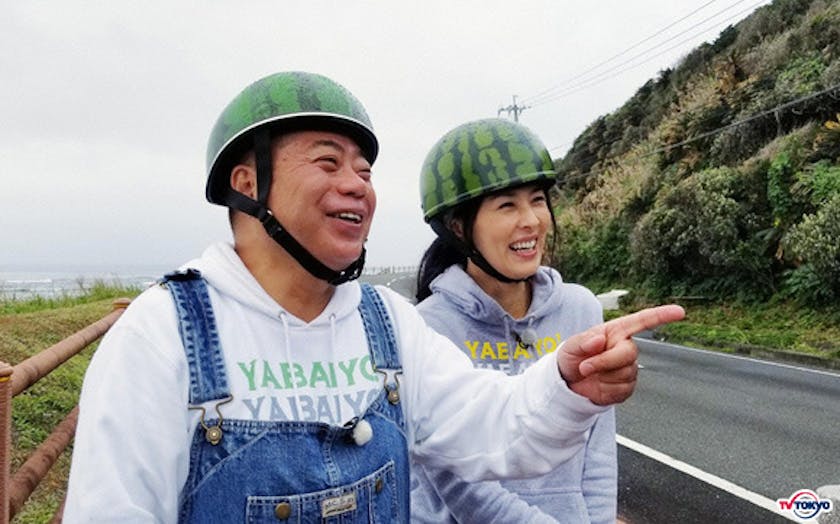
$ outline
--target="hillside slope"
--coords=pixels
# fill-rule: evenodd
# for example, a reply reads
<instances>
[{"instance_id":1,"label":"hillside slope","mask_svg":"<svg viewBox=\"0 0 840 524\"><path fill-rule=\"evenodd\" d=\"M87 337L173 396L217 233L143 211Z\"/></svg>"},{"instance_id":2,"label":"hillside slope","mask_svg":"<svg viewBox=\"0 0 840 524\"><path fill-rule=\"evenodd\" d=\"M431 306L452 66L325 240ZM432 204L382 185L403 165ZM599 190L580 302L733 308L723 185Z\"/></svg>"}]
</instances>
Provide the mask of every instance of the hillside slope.
<instances>
[{"instance_id":1,"label":"hillside slope","mask_svg":"<svg viewBox=\"0 0 840 524\"><path fill-rule=\"evenodd\" d=\"M665 70L644 85L618 111L598 118L579 136L565 157L556 161L560 188L557 246L553 261L570 280L584 281L595 287L620 284L646 289L651 296L700 295L711 297L790 298L821 304L840 298L840 0L777 0L723 31L714 43L699 46L672 69Z\"/></svg>"}]
</instances>

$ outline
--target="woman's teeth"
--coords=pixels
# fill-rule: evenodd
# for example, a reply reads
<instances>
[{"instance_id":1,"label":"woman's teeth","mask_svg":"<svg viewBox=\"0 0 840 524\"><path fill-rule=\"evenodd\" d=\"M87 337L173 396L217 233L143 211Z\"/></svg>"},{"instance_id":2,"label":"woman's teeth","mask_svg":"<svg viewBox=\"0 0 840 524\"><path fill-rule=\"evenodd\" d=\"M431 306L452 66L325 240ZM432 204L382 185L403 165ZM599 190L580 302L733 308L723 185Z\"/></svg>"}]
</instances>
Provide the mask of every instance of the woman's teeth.
<instances>
[{"instance_id":1,"label":"woman's teeth","mask_svg":"<svg viewBox=\"0 0 840 524\"><path fill-rule=\"evenodd\" d=\"M527 250L535 248L536 244L536 240L532 240L525 242L518 242L511 245L512 250Z\"/></svg>"}]
</instances>

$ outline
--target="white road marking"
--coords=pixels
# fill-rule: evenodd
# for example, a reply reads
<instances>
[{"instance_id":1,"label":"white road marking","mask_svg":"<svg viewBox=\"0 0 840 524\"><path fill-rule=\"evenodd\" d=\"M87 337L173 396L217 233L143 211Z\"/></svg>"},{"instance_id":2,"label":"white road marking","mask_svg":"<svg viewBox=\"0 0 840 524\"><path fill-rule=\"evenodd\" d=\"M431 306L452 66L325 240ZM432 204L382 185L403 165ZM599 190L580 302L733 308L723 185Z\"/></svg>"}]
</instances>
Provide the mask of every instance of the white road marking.
<instances>
[{"instance_id":1,"label":"white road marking","mask_svg":"<svg viewBox=\"0 0 840 524\"><path fill-rule=\"evenodd\" d=\"M789 514L783 513L775 501L707 472L639 443L620 435L616 435L616 440L618 444L623 446L680 471L720 489L765 509L795 522L800 521Z\"/></svg>"},{"instance_id":2,"label":"white road marking","mask_svg":"<svg viewBox=\"0 0 840 524\"><path fill-rule=\"evenodd\" d=\"M804 367L748 357L739 355L735 355L709 350L700 349L649 339L640 339L647 343L648 342L656 344L673 346L689 351L700 352L707 355L712 355L736 359L747 360L753 362L780 367L808 372L825 375L837 378L840 378L840 373Z\"/></svg>"}]
</instances>

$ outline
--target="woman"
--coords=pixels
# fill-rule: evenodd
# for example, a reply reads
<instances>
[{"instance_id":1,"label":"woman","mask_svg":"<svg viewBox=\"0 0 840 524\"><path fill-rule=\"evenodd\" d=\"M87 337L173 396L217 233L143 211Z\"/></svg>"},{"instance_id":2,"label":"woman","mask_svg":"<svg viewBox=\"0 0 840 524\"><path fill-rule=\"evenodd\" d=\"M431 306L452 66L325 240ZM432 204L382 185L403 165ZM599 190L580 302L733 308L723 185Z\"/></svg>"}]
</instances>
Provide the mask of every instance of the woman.
<instances>
[{"instance_id":1,"label":"woman","mask_svg":"<svg viewBox=\"0 0 840 524\"><path fill-rule=\"evenodd\" d=\"M555 224L548 191L556 178L549 153L539 139L522 125L501 119L485 119L461 125L443 136L427 155L421 175L421 194L424 216L438 236L423 256L418 276L417 297L421 314L432 327L455 342L478 366L518 374L545 353L555 351L565 339L602 322L602 309L594 294L580 285L564 283L556 270L541 265L548 231ZM617 497L615 423L613 409L602 414L589 434L585 448L559 468L542 477L498 482L466 483L450 473L417 466L412 468L412 518L421 522L615 522Z\"/></svg>"}]
</instances>

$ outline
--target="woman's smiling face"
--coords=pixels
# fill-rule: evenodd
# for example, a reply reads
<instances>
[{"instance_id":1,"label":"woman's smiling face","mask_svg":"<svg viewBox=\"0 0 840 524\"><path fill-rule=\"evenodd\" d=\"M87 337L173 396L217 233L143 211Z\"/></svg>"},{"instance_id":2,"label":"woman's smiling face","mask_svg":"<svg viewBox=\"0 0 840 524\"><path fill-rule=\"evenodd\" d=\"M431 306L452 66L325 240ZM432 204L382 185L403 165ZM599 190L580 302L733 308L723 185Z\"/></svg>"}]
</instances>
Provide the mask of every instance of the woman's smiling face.
<instances>
[{"instance_id":1,"label":"woman's smiling face","mask_svg":"<svg viewBox=\"0 0 840 524\"><path fill-rule=\"evenodd\" d=\"M474 246L494 268L502 274L512 279L523 279L535 274L542 261L547 232L551 222L551 214L545 192L540 186L532 184L498 192L484 197L476 215L472 233Z\"/></svg>"}]
</instances>

